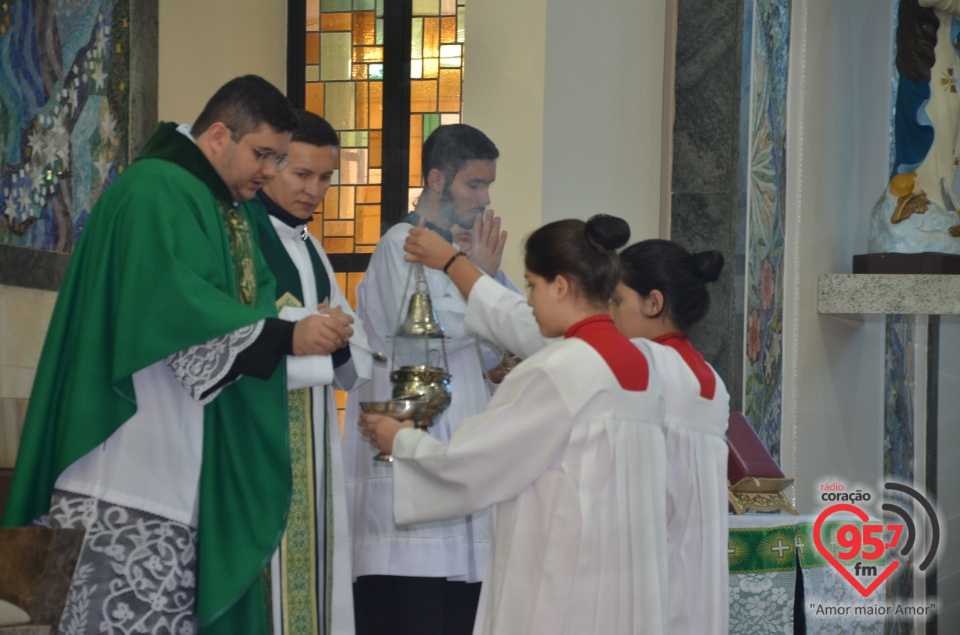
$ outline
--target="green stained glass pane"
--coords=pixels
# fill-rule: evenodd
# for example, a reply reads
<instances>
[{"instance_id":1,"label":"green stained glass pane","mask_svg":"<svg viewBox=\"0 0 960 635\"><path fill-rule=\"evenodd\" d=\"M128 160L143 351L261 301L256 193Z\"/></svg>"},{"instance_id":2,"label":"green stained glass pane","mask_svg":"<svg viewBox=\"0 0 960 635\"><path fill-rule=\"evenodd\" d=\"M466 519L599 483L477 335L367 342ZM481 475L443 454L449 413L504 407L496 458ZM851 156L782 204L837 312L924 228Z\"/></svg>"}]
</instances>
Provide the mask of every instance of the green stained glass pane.
<instances>
[{"instance_id":1,"label":"green stained glass pane","mask_svg":"<svg viewBox=\"0 0 960 635\"><path fill-rule=\"evenodd\" d=\"M320 47L321 51L320 66L320 80L325 81L350 80L352 76L351 40L352 34L347 32L320 33Z\"/></svg>"},{"instance_id":2,"label":"green stained glass pane","mask_svg":"<svg viewBox=\"0 0 960 635\"><path fill-rule=\"evenodd\" d=\"M440 58L458 58L461 56L462 46L458 44L452 44L450 45L441 45L440 50Z\"/></svg>"},{"instance_id":3,"label":"green stained glass pane","mask_svg":"<svg viewBox=\"0 0 960 635\"><path fill-rule=\"evenodd\" d=\"M383 66L385 66L381 63L379 64L368 64L368 78L371 80L383 80Z\"/></svg>"},{"instance_id":4,"label":"green stained glass pane","mask_svg":"<svg viewBox=\"0 0 960 635\"><path fill-rule=\"evenodd\" d=\"M319 72L319 66L315 65L307 65L305 68L305 81L310 82L315 82L319 81L320 77Z\"/></svg>"},{"instance_id":5,"label":"green stained glass pane","mask_svg":"<svg viewBox=\"0 0 960 635\"><path fill-rule=\"evenodd\" d=\"M415 60L422 59L423 41L423 18L415 18L412 20L411 37L411 59Z\"/></svg>"},{"instance_id":6,"label":"green stained glass pane","mask_svg":"<svg viewBox=\"0 0 960 635\"><path fill-rule=\"evenodd\" d=\"M454 45L441 45L440 50L440 67L454 67L458 68L461 66L462 54L462 46L458 44Z\"/></svg>"},{"instance_id":7,"label":"green stained glass pane","mask_svg":"<svg viewBox=\"0 0 960 635\"><path fill-rule=\"evenodd\" d=\"M457 14L457 42L461 43L461 44L465 42L465 8L461 6L462 7L458 7Z\"/></svg>"},{"instance_id":8,"label":"green stained glass pane","mask_svg":"<svg viewBox=\"0 0 960 635\"><path fill-rule=\"evenodd\" d=\"M354 10L359 11L370 11L375 9L376 5L376 0L354 0Z\"/></svg>"},{"instance_id":9,"label":"green stained glass pane","mask_svg":"<svg viewBox=\"0 0 960 635\"><path fill-rule=\"evenodd\" d=\"M383 45L383 19L377 17L376 21L375 32L375 43L378 47Z\"/></svg>"},{"instance_id":10,"label":"green stained glass pane","mask_svg":"<svg viewBox=\"0 0 960 635\"><path fill-rule=\"evenodd\" d=\"M369 131L345 131L340 133L339 138L340 136L341 147L362 148L368 147L369 143Z\"/></svg>"},{"instance_id":11,"label":"green stained glass pane","mask_svg":"<svg viewBox=\"0 0 960 635\"><path fill-rule=\"evenodd\" d=\"M321 0L320 7L321 12L335 12L350 11L352 2L349 0Z\"/></svg>"},{"instance_id":12,"label":"green stained glass pane","mask_svg":"<svg viewBox=\"0 0 960 635\"><path fill-rule=\"evenodd\" d=\"M385 0L376 0L376 15L381 18L384 14L384 6Z\"/></svg>"},{"instance_id":13,"label":"green stained glass pane","mask_svg":"<svg viewBox=\"0 0 960 635\"><path fill-rule=\"evenodd\" d=\"M414 16L437 16L440 12L440 0L413 0L412 7Z\"/></svg>"},{"instance_id":14,"label":"green stained glass pane","mask_svg":"<svg viewBox=\"0 0 960 635\"><path fill-rule=\"evenodd\" d=\"M410 75L412 79L423 79L423 60L417 59L411 61L411 71Z\"/></svg>"},{"instance_id":15,"label":"green stained glass pane","mask_svg":"<svg viewBox=\"0 0 960 635\"><path fill-rule=\"evenodd\" d=\"M425 141L430 135L440 124L440 114L425 114L423 117L423 140Z\"/></svg>"},{"instance_id":16,"label":"green stained glass pane","mask_svg":"<svg viewBox=\"0 0 960 635\"><path fill-rule=\"evenodd\" d=\"M324 97L324 118L337 130L351 130L356 128L355 93L355 82L330 82L325 84Z\"/></svg>"}]
</instances>

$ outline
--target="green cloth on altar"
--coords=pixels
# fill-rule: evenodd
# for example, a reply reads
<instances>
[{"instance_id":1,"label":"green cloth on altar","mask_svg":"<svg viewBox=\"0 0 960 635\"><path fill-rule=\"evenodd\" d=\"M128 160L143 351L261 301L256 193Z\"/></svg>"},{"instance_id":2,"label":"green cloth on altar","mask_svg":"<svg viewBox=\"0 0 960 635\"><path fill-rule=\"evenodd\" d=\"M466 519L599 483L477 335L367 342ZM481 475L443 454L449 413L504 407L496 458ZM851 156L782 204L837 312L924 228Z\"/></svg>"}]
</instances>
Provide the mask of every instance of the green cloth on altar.
<instances>
[{"instance_id":1,"label":"green cloth on altar","mask_svg":"<svg viewBox=\"0 0 960 635\"><path fill-rule=\"evenodd\" d=\"M198 147L169 123L161 123L139 157L101 196L83 229L60 291L37 371L3 525L21 526L48 512L53 485L63 470L110 436L137 411L132 374L175 353L274 315L274 280L258 251L254 225L245 207L235 208L228 188ZM202 633L256 633L266 628L261 573L277 544L285 524L290 494L290 472L286 422L285 369L279 368L268 381L244 377L225 388L204 410L203 454L200 481L196 610Z\"/></svg>"}]
</instances>

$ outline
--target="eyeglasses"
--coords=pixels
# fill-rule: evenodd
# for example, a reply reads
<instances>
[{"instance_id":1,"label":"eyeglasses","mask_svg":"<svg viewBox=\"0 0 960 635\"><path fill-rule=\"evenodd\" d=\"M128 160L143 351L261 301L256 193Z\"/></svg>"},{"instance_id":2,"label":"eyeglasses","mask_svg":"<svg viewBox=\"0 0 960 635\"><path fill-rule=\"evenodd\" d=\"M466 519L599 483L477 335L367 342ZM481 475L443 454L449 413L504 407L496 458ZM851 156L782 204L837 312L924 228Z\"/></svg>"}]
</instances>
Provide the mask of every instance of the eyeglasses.
<instances>
[{"instance_id":1,"label":"eyeglasses","mask_svg":"<svg viewBox=\"0 0 960 635\"><path fill-rule=\"evenodd\" d=\"M266 166L267 161L272 160L277 171L281 171L286 167L289 162L289 158L288 154L277 154L273 149L261 149L248 144L257 156L261 170Z\"/></svg>"}]
</instances>

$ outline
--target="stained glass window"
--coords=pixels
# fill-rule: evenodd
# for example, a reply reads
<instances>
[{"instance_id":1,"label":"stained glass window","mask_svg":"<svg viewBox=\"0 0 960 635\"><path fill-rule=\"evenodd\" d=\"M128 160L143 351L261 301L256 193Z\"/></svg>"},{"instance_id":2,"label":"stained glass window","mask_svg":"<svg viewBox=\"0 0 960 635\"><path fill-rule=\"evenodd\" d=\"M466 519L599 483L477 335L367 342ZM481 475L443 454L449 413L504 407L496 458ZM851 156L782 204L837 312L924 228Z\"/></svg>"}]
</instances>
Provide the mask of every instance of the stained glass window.
<instances>
[{"instance_id":1,"label":"stained glass window","mask_svg":"<svg viewBox=\"0 0 960 635\"><path fill-rule=\"evenodd\" d=\"M383 153L399 150L384 147L384 33L385 29L384 0L307 0L305 6L303 107L326 118L341 136L341 149L335 180L310 227L333 260L362 266L367 259L338 259L337 254L371 254L380 236L382 226L398 219L384 217L382 185ZM420 155L423 141L439 124L460 122L464 42L464 0L412 0L410 23L409 131L409 189L399 199L412 205L422 186ZM346 292L351 295L361 275L360 266L336 267Z\"/></svg>"},{"instance_id":2,"label":"stained glass window","mask_svg":"<svg viewBox=\"0 0 960 635\"><path fill-rule=\"evenodd\" d=\"M355 291L382 231L411 209L422 185L420 156L424 139L439 125L460 122L465 40L465 0L392 0L386 11L384 0L290 0L289 14L304 17L306 21L291 20L288 90L292 100L328 120L341 136L341 150L333 183L308 228L321 241L336 270L337 281L355 308ZM409 52L409 71L385 80L385 67L396 59L387 60L388 51ZM386 180L384 157L406 157L407 179ZM384 133L384 122L409 121L409 135ZM409 32L409 43L395 49L388 46L400 33L405 40ZM345 395L338 393L338 408L343 408ZM403 100L391 99L391 95L403 95Z\"/></svg>"}]
</instances>

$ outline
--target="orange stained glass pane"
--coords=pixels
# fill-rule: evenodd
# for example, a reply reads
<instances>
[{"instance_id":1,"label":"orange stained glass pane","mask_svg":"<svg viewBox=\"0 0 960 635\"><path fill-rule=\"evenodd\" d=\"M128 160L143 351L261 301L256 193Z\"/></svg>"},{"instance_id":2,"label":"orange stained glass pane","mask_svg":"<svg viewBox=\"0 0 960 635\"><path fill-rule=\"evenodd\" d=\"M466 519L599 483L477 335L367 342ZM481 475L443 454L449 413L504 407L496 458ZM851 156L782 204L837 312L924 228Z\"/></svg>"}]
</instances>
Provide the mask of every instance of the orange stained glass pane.
<instances>
[{"instance_id":1,"label":"orange stained glass pane","mask_svg":"<svg viewBox=\"0 0 960 635\"><path fill-rule=\"evenodd\" d=\"M383 62L383 47L377 46L354 46L353 51L353 62Z\"/></svg>"},{"instance_id":2,"label":"orange stained glass pane","mask_svg":"<svg viewBox=\"0 0 960 635\"><path fill-rule=\"evenodd\" d=\"M415 113L432 112L437 112L437 96L438 86L436 80L411 80L411 112Z\"/></svg>"},{"instance_id":3,"label":"orange stained glass pane","mask_svg":"<svg viewBox=\"0 0 960 635\"><path fill-rule=\"evenodd\" d=\"M361 81L356 83L356 127L360 130L365 130L369 128L369 100L368 96L369 90L369 83Z\"/></svg>"},{"instance_id":4,"label":"orange stained glass pane","mask_svg":"<svg viewBox=\"0 0 960 635\"><path fill-rule=\"evenodd\" d=\"M356 287L363 278L364 274L363 272L349 272L347 275L347 282L346 286L341 288L347 296L347 298L352 307L356 308Z\"/></svg>"},{"instance_id":5,"label":"orange stained glass pane","mask_svg":"<svg viewBox=\"0 0 960 635\"><path fill-rule=\"evenodd\" d=\"M328 253L353 253L354 245L354 241L352 237L344 238L332 238L328 237L323 239L323 248Z\"/></svg>"},{"instance_id":6,"label":"orange stained glass pane","mask_svg":"<svg viewBox=\"0 0 960 635\"><path fill-rule=\"evenodd\" d=\"M383 85L382 81L371 81L369 84L369 94L370 98L369 109L369 129L382 129L383 95Z\"/></svg>"},{"instance_id":7,"label":"orange stained glass pane","mask_svg":"<svg viewBox=\"0 0 960 635\"><path fill-rule=\"evenodd\" d=\"M353 14L348 12L341 13L324 13L320 18L320 27L322 31L350 31L352 26L352 22L351 18Z\"/></svg>"},{"instance_id":8,"label":"orange stained glass pane","mask_svg":"<svg viewBox=\"0 0 960 635\"><path fill-rule=\"evenodd\" d=\"M461 76L460 69L440 69L439 90L439 110L445 112L459 112L461 108Z\"/></svg>"},{"instance_id":9,"label":"orange stained glass pane","mask_svg":"<svg viewBox=\"0 0 960 635\"><path fill-rule=\"evenodd\" d=\"M358 204L381 203L381 188L377 186L358 186L356 194Z\"/></svg>"},{"instance_id":10,"label":"orange stained glass pane","mask_svg":"<svg viewBox=\"0 0 960 635\"><path fill-rule=\"evenodd\" d=\"M375 245L356 245L354 249L354 253L372 253L375 249Z\"/></svg>"},{"instance_id":11,"label":"orange stained glass pane","mask_svg":"<svg viewBox=\"0 0 960 635\"><path fill-rule=\"evenodd\" d=\"M337 285L345 294L347 285L348 277L346 272L335 272L334 274Z\"/></svg>"},{"instance_id":12,"label":"orange stained glass pane","mask_svg":"<svg viewBox=\"0 0 960 635\"><path fill-rule=\"evenodd\" d=\"M371 184L381 184L382 178L382 170L379 168L371 168L369 171L369 177L368 182Z\"/></svg>"},{"instance_id":13,"label":"orange stained glass pane","mask_svg":"<svg viewBox=\"0 0 960 635\"><path fill-rule=\"evenodd\" d=\"M410 179L409 183L410 187L419 187L423 184L421 156L422 152L422 136L423 132L422 121L422 116L416 115L412 115L410 125L409 165L410 173Z\"/></svg>"},{"instance_id":14,"label":"orange stained glass pane","mask_svg":"<svg viewBox=\"0 0 960 635\"><path fill-rule=\"evenodd\" d=\"M319 8L320 0L307 0L306 5L306 31L317 31L320 23L320 10Z\"/></svg>"},{"instance_id":15,"label":"orange stained glass pane","mask_svg":"<svg viewBox=\"0 0 960 635\"><path fill-rule=\"evenodd\" d=\"M338 216L341 219L354 219L355 215L355 187L349 187L341 186L340 191L340 202Z\"/></svg>"},{"instance_id":16,"label":"orange stained glass pane","mask_svg":"<svg viewBox=\"0 0 960 635\"><path fill-rule=\"evenodd\" d=\"M354 13L353 35L354 39L354 45L376 45L375 34L375 14L371 11L358 11Z\"/></svg>"},{"instance_id":17,"label":"orange stained glass pane","mask_svg":"<svg viewBox=\"0 0 960 635\"><path fill-rule=\"evenodd\" d=\"M307 110L320 116L324 116L324 83L307 83L305 93L305 106Z\"/></svg>"},{"instance_id":18,"label":"orange stained glass pane","mask_svg":"<svg viewBox=\"0 0 960 635\"><path fill-rule=\"evenodd\" d=\"M439 59L435 58L431 58L422 60L422 77L428 79L435 79L438 77L439 65Z\"/></svg>"},{"instance_id":19,"label":"orange stained glass pane","mask_svg":"<svg viewBox=\"0 0 960 635\"><path fill-rule=\"evenodd\" d=\"M440 18L424 18L423 33L423 57L428 58L439 57L440 33Z\"/></svg>"},{"instance_id":20,"label":"orange stained glass pane","mask_svg":"<svg viewBox=\"0 0 960 635\"><path fill-rule=\"evenodd\" d=\"M370 130L369 147L370 152L369 159L371 168L379 168L382 164L382 132Z\"/></svg>"},{"instance_id":21,"label":"orange stained glass pane","mask_svg":"<svg viewBox=\"0 0 960 635\"><path fill-rule=\"evenodd\" d=\"M368 80L368 64L353 64L352 80Z\"/></svg>"},{"instance_id":22,"label":"orange stained glass pane","mask_svg":"<svg viewBox=\"0 0 960 635\"><path fill-rule=\"evenodd\" d=\"M356 238L357 243L373 245L377 243L380 237L380 228L381 210L380 205L357 205Z\"/></svg>"},{"instance_id":23,"label":"orange stained glass pane","mask_svg":"<svg viewBox=\"0 0 960 635\"><path fill-rule=\"evenodd\" d=\"M307 33L305 39L305 64L319 64L320 46L319 33Z\"/></svg>"},{"instance_id":24,"label":"orange stained glass pane","mask_svg":"<svg viewBox=\"0 0 960 635\"><path fill-rule=\"evenodd\" d=\"M314 220L307 224L308 231L315 237L322 242L323 238L323 227L322 216L314 216Z\"/></svg>"},{"instance_id":25,"label":"orange stained glass pane","mask_svg":"<svg viewBox=\"0 0 960 635\"><path fill-rule=\"evenodd\" d=\"M326 237L336 237L353 236L354 234L355 225L354 221L329 220L324 222L324 233Z\"/></svg>"},{"instance_id":26,"label":"orange stained glass pane","mask_svg":"<svg viewBox=\"0 0 960 635\"><path fill-rule=\"evenodd\" d=\"M339 200L340 186L331 186L328 190L326 194L322 205L325 213L325 218L336 218L339 205Z\"/></svg>"},{"instance_id":27,"label":"orange stained glass pane","mask_svg":"<svg viewBox=\"0 0 960 635\"><path fill-rule=\"evenodd\" d=\"M446 17L441 18L441 44L451 44L456 43L457 39L456 16Z\"/></svg>"}]
</instances>

